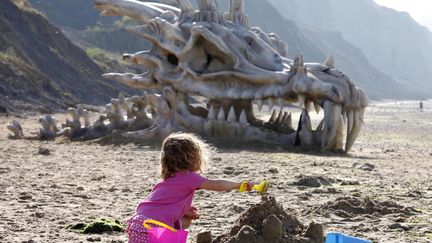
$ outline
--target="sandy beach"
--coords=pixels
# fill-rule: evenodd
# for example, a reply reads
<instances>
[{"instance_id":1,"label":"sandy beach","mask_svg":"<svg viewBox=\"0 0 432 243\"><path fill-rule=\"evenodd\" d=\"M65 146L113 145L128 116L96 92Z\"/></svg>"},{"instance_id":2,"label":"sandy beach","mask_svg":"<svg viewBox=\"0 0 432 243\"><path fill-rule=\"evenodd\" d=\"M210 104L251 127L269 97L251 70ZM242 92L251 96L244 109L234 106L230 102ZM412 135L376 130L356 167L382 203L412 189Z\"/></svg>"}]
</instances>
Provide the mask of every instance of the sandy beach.
<instances>
[{"instance_id":1,"label":"sandy beach","mask_svg":"<svg viewBox=\"0 0 432 243\"><path fill-rule=\"evenodd\" d=\"M297 150L285 151L280 147L256 146L249 148L213 147L210 162L204 176L211 178L223 178L235 180L251 180L258 183L265 177L272 183L269 192L286 210L292 212L305 224L313 222L324 224L324 231L337 231L369 239L375 242L432 242L432 101L424 102L425 109L420 112L417 101L390 101L386 102L374 102L366 109L364 129L349 155L315 152L301 153ZM68 225L80 222L89 222L104 217L124 221L133 214L136 204L144 198L158 180L159 147L129 144L120 146L108 145L103 146L93 142L72 142L59 138L55 141L19 140L8 139L6 125L14 119L21 122L26 136L33 136L40 126L37 121L38 115L23 114L19 117L0 117L0 242L85 242L90 241L113 242L127 242L126 235L121 233L86 235L67 229ZM242 212L260 201L260 195L253 193L197 191L193 204L199 209L201 216L190 228L189 242L195 242L196 234L202 231L210 231L216 237L229 228ZM376 203L372 211L353 210L344 206L343 202ZM63 114L55 114L61 122L68 118ZM49 154L39 154L40 148L48 149Z\"/></svg>"}]
</instances>

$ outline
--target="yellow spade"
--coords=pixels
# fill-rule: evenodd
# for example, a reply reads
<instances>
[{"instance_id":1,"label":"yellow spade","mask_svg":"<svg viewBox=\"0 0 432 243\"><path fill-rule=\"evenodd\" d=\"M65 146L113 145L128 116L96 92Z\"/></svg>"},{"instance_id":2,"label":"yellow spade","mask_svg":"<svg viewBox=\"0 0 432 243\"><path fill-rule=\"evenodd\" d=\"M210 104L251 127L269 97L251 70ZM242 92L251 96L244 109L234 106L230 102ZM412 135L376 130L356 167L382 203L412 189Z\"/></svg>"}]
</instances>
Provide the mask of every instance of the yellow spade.
<instances>
[{"instance_id":1,"label":"yellow spade","mask_svg":"<svg viewBox=\"0 0 432 243\"><path fill-rule=\"evenodd\" d=\"M258 193L263 194L267 192L269 187L269 182L265 179L264 178L260 184L253 185L252 189L257 191ZM240 192L244 192L246 191L248 182L247 181L243 181L240 186L239 190Z\"/></svg>"}]
</instances>

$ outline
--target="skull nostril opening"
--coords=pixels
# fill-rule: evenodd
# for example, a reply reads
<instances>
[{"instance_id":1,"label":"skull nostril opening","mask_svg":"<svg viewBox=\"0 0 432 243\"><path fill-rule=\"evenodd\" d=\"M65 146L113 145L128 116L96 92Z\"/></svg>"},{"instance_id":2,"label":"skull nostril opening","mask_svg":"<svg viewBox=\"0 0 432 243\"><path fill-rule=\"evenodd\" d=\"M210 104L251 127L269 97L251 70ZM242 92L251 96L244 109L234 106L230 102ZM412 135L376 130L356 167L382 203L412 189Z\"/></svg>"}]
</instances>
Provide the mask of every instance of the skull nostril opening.
<instances>
[{"instance_id":1,"label":"skull nostril opening","mask_svg":"<svg viewBox=\"0 0 432 243\"><path fill-rule=\"evenodd\" d=\"M122 56L122 59L123 61L127 61L133 57L129 54L125 54Z\"/></svg>"},{"instance_id":2,"label":"skull nostril opening","mask_svg":"<svg viewBox=\"0 0 432 243\"><path fill-rule=\"evenodd\" d=\"M171 63L173 65L177 66L179 61L177 57L173 54L171 54L171 53L167 55L167 59L169 63Z\"/></svg>"}]
</instances>

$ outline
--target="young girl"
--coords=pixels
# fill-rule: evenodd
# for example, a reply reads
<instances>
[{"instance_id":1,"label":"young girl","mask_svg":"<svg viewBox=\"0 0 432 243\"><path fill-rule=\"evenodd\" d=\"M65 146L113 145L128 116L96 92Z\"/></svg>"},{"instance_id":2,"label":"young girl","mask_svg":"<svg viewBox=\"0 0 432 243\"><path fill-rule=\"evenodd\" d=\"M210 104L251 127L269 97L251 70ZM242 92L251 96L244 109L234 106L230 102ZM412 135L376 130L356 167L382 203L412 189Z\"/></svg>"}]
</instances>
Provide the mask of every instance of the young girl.
<instances>
[{"instance_id":1,"label":"young girl","mask_svg":"<svg viewBox=\"0 0 432 243\"><path fill-rule=\"evenodd\" d=\"M215 191L227 191L240 188L241 183L224 180L212 180L205 178L198 173L202 173L205 163L204 154L205 144L199 139L193 135L182 133L177 133L169 136L163 141L161 153L161 176L163 180L155 185L151 192L144 201L140 202L136 209L136 213L128 222L126 230L130 243L144 243L148 242L147 229L143 227L143 222L148 219L157 220L177 229L187 228L191 223L191 221L199 218L196 207L192 207L192 200L196 189L203 189ZM251 190L252 184L248 183L247 190Z\"/></svg>"}]
</instances>

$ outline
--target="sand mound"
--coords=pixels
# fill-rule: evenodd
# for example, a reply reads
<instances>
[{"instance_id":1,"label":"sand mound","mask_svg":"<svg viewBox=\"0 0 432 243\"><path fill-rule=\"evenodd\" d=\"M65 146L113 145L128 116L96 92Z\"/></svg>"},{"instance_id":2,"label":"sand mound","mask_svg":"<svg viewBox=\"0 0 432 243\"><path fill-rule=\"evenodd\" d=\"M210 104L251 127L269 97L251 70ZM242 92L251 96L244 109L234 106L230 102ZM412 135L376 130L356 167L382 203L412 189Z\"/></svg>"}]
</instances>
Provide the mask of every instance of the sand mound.
<instances>
[{"instance_id":1,"label":"sand mound","mask_svg":"<svg viewBox=\"0 0 432 243\"><path fill-rule=\"evenodd\" d=\"M405 207L398 204L392 201L376 201L369 198L340 197L333 201L329 202L310 211L311 213L313 212L321 214L325 214L329 212L334 212L338 216L346 218L354 217L358 215L375 215L402 214L408 216L415 214L416 210L410 207Z\"/></svg>"},{"instance_id":2,"label":"sand mound","mask_svg":"<svg viewBox=\"0 0 432 243\"><path fill-rule=\"evenodd\" d=\"M253 206L243 213L230 229L225 233L214 240L213 243L223 243L227 242L232 243L268 243L272 242L277 243L282 242L305 243L320 242L324 242L323 230L322 225L311 223L307 229L295 216L286 213L280 205L276 201L274 197L263 197L261 203Z\"/></svg>"}]
</instances>

